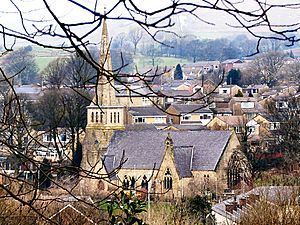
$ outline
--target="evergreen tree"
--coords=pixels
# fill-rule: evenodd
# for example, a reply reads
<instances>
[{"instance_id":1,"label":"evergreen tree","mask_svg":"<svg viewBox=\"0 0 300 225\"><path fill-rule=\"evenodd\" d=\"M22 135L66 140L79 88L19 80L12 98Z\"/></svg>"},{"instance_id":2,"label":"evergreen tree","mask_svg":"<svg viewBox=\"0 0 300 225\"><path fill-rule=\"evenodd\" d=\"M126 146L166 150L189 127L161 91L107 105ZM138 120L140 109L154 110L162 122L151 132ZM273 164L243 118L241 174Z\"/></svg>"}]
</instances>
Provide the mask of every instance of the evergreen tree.
<instances>
[{"instance_id":1,"label":"evergreen tree","mask_svg":"<svg viewBox=\"0 0 300 225\"><path fill-rule=\"evenodd\" d=\"M182 69L180 65L181 64L177 64L177 65L174 72L174 80L183 80L183 74Z\"/></svg>"},{"instance_id":2,"label":"evergreen tree","mask_svg":"<svg viewBox=\"0 0 300 225\"><path fill-rule=\"evenodd\" d=\"M239 83L241 79L241 74L240 70L239 70L234 69L230 70L227 76L227 84L230 85L239 85Z\"/></svg>"},{"instance_id":3,"label":"evergreen tree","mask_svg":"<svg viewBox=\"0 0 300 225\"><path fill-rule=\"evenodd\" d=\"M79 168L82 160L82 144L79 142L78 141L75 153L72 160L72 168L73 166L75 171L76 169L74 168Z\"/></svg>"}]
</instances>

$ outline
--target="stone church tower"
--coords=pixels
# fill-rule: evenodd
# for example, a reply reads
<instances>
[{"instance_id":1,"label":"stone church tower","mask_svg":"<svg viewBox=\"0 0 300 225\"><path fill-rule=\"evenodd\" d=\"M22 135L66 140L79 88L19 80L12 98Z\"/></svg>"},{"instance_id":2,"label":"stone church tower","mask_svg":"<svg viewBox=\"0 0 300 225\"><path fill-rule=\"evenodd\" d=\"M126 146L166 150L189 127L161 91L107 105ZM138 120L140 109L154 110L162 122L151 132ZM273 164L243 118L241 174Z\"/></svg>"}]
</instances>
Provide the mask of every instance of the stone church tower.
<instances>
[{"instance_id":1,"label":"stone church tower","mask_svg":"<svg viewBox=\"0 0 300 225\"><path fill-rule=\"evenodd\" d=\"M125 129L125 106L117 106L116 94L115 92L111 58L108 33L106 21L104 19L103 24L100 48L100 57L99 64L98 81L96 87L94 99L87 108L87 121L86 134L83 143L83 156L81 164L82 169L85 171L83 176L96 176L101 173L103 168L101 158L105 152L112 136L115 130L121 130ZM88 186L90 186L97 181L89 180Z\"/></svg>"}]
</instances>

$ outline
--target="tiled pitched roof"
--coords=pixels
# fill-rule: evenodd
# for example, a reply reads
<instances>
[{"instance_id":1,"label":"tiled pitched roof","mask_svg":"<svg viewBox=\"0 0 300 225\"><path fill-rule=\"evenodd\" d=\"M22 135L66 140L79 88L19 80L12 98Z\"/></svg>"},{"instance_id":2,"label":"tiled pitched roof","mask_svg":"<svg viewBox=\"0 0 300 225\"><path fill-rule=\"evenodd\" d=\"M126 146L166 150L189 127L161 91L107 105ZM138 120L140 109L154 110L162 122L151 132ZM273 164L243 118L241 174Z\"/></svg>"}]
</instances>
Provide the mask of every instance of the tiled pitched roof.
<instances>
[{"instance_id":1,"label":"tiled pitched roof","mask_svg":"<svg viewBox=\"0 0 300 225\"><path fill-rule=\"evenodd\" d=\"M124 152L127 161L122 168L135 169L148 169L159 168L162 161L165 147L164 142L169 132L174 142L174 147L179 146L194 146L194 151L192 163L192 170L215 170L218 163L230 137L230 131L213 131L209 130L195 131L158 131L148 130L146 131L116 131L112 138L106 154L115 156L115 166L118 165Z\"/></svg>"},{"instance_id":2,"label":"tiled pitched roof","mask_svg":"<svg viewBox=\"0 0 300 225\"><path fill-rule=\"evenodd\" d=\"M174 128L180 130L188 130L192 131L192 130L196 131L196 130L200 131L198 130L207 130L209 129L205 126L197 124L198 125L192 124L170 124L165 127L161 129L164 130L168 130L168 128Z\"/></svg>"},{"instance_id":3,"label":"tiled pitched roof","mask_svg":"<svg viewBox=\"0 0 300 225\"><path fill-rule=\"evenodd\" d=\"M241 116L217 116L216 118L220 119L221 120L230 126L234 127L235 126L241 126L246 124L246 122L245 117Z\"/></svg>"},{"instance_id":4,"label":"tiled pitched roof","mask_svg":"<svg viewBox=\"0 0 300 225\"><path fill-rule=\"evenodd\" d=\"M154 106L149 106L147 107L130 107L129 109L129 113L134 116L166 116L166 114L161 110Z\"/></svg>"},{"instance_id":5,"label":"tiled pitched roof","mask_svg":"<svg viewBox=\"0 0 300 225\"><path fill-rule=\"evenodd\" d=\"M212 111L208 108L202 105L196 104L189 105L187 104L176 104L172 105L178 112L182 114L191 113L212 113Z\"/></svg>"}]
</instances>

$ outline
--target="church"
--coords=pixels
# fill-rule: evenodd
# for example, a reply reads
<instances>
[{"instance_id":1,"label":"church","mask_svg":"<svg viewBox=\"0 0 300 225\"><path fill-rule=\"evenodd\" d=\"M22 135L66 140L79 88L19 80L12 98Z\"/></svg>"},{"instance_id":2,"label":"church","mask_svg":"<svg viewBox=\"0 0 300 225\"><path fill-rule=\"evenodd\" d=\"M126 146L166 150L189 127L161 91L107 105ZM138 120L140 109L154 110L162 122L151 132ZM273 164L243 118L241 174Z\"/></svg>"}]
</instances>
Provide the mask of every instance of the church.
<instances>
[{"instance_id":1,"label":"church","mask_svg":"<svg viewBox=\"0 0 300 225\"><path fill-rule=\"evenodd\" d=\"M105 19L103 23L100 51L100 75L96 88L94 99L87 108L87 124L85 137L83 143L83 156L81 164L83 180L81 184L83 191L90 193L99 193L103 191L112 191L120 187L124 189L147 190L161 198L178 198L206 191L217 193L222 193L224 189L236 184L240 181L242 170L229 168L230 162L240 147L240 143L234 132L226 131L198 130L182 130L136 129L127 129L129 108L133 106L137 108L143 106L141 103L144 96L127 97L119 96L114 85L114 80L109 46L108 31ZM155 101L159 103L159 97L152 95L150 103ZM156 107L151 104L147 107Z\"/></svg>"}]
</instances>

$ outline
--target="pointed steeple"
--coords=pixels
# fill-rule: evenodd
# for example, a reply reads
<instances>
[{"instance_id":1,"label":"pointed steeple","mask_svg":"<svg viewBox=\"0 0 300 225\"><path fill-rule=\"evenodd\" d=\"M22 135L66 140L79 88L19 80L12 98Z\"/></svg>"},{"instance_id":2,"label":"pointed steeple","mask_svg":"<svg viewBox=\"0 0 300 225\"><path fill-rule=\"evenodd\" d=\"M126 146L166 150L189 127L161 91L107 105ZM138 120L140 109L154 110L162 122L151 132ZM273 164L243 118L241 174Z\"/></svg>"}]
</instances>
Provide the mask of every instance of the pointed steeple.
<instances>
[{"instance_id":1,"label":"pointed steeple","mask_svg":"<svg viewBox=\"0 0 300 225\"><path fill-rule=\"evenodd\" d=\"M101 40L100 49L100 58L99 62L100 68L100 75L97 86L97 99L96 104L100 105L101 106L111 106L116 105L116 101L114 85L112 66L109 41L108 32L106 20L104 18L103 23Z\"/></svg>"}]
</instances>

